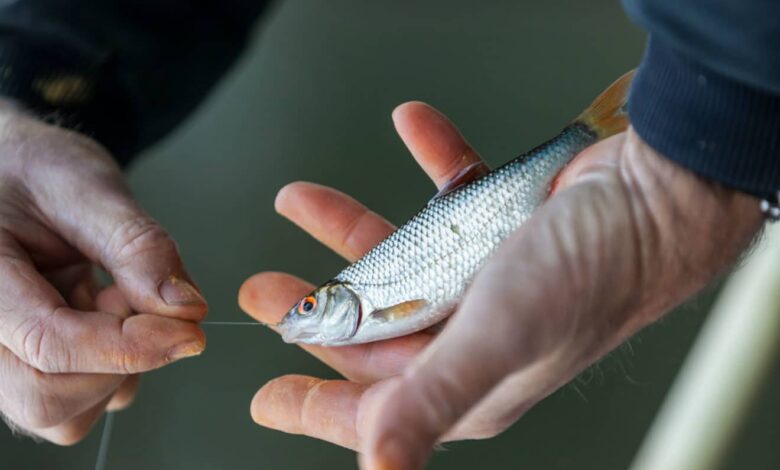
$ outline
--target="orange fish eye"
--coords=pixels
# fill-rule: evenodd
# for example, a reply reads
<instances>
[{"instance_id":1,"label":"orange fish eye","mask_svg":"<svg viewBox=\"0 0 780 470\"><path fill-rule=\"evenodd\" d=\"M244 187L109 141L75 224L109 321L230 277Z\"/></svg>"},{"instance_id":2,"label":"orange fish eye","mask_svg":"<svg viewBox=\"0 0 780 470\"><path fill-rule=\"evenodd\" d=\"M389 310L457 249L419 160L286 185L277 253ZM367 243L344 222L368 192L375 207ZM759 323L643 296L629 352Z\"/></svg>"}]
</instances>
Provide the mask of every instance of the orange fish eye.
<instances>
[{"instance_id":1,"label":"orange fish eye","mask_svg":"<svg viewBox=\"0 0 780 470\"><path fill-rule=\"evenodd\" d=\"M316 298L313 296L308 296L301 300L298 306L298 313L302 315L306 315L312 312L316 308L317 302Z\"/></svg>"}]
</instances>

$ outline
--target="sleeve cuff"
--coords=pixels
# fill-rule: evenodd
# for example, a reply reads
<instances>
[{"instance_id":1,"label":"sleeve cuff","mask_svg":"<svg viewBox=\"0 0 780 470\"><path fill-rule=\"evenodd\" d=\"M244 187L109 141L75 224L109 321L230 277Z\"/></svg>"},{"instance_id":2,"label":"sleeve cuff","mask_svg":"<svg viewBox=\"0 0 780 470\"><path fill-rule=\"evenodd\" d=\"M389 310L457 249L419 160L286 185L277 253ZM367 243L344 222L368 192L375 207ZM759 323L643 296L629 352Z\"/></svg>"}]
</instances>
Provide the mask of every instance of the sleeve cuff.
<instances>
[{"instance_id":1,"label":"sleeve cuff","mask_svg":"<svg viewBox=\"0 0 780 470\"><path fill-rule=\"evenodd\" d=\"M85 134L107 147L122 164L129 160L135 137L133 122L121 92L113 86L110 77L110 62L106 56L100 60L79 53L65 54L63 49L21 40L10 35L0 35L0 95L14 100L44 121Z\"/></svg>"},{"instance_id":2,"label":"sleeve cuff","mask_svg":"<svg viewBox=\"0 0 780 470\"><path fill-rule=\"evenodd\" d=\"M761 197L776 193L780 188L780 97L769 92L747 86L703 67L657 39L651 36L642 62L633 83L629 101L629 112L632 125L640 136L652 147L667 157L694 172L728 186Z\"/></svg>"}]
</instances>

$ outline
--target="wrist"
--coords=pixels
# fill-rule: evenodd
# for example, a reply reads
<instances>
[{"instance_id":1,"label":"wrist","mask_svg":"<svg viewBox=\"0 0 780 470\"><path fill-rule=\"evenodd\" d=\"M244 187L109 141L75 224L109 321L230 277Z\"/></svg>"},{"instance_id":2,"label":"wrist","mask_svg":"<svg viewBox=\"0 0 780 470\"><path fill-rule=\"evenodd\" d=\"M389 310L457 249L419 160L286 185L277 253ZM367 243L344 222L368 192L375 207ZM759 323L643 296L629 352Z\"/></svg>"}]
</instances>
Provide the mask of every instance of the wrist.
<instances>
[{"instance_id":1,"label":"wrist","mask_svg":"<svg viewBox=\"0 0 780 470\"><path fill-rule=\"evenodd\" d=\"M761 229L763 222L758 199L744 192L725 186L696 174L656 151L631 128L628 133L623 163L622 180L632 193L634 220L643 219L646 226L653 227L639 232L655 238L642 240L640 245L647 248L642 254L642 265L650 270L642 276L650 286L642 289L647 292L679 293L668 298L646 298L641 302L647 306L659 301L666 304L657 311L668 310L733 266ZM691 243L690 240L707 240L707 243Z\"/></svg>"}]
</instances>

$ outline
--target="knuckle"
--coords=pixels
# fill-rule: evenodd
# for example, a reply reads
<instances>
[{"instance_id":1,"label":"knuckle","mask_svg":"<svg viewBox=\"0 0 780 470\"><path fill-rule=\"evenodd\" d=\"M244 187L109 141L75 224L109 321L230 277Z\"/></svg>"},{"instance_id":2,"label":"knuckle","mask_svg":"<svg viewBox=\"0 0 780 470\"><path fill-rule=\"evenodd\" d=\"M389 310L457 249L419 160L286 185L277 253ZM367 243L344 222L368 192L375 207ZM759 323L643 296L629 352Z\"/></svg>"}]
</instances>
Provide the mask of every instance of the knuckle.
<instances>
[{"instance_id":1,"label":"knuckle","mask_svg":"<svg viewBox=\"0 0 780 470\"><path fill-rule=\"evenodd\" d=\"M17 329L17 334L19 347L22 358L26 363L37 369L40 364L41 352L40 354L41 344L46 331L42 321L39 320L29 321L29 327Z\"/></svg>"},{"instance_id":2,"label":"knuckle","mask_svg":"<svg viewBox=\"0 0 780 470\"><path fill-rule=\"evenodd\" d=\"M48 316L43 318L32 318L22 324L15 332L15 341L17 353L22 360L33 368L40 372L49 373L61 372L62 364L67 361L67 357L63 358L62 354L67 355L67 351L57 351L55 345L56 341L53 337L47 321Z\"/></svg>"},{"instance_id":3,"label":"knuckle","mask_svg":"<svg viewBox=\"0 0 780 470\"><path fill-rule=\"evenodd\" d=\"M126 344L117 352L117 356L120 358L119 362L123 374L128 375L141 372L147 369L149 361L147 355L142 352L137 346L130 344Z\"/></svg>"},{"instance_id":4,"label":"knuckle","mask_svg":"<svg viewBox=\"0 0 780 470\"><path fill-rule=\"evenodd\" d=\"M130 340L127 336L123 334L121 339L116 342L111 352L112 363L120 374L127 375L131 375L140 373L157 368L161 365L159 353L156 348L156 345L145 340L137 341Z\"/></svg>"},{"instance_id":5,"label":"knuckle","mask_svg":"<svg viewBox=\"0 0 780 470\"><path fill-rule=\"evenodd\" d=\"M114 373L125 375L134 375L156 369L171 361L162 348L161 344L150 337L138 337L127 333L124 320L121 332L117 338L106 351L105 359Z\"/></svg>"},{"instance_id":6,"label":"knuckle","mask_svg":"<svg viewBox=\"0 0 780 470\"><path fill-rule=\"evenodd\" d=\"M105 256L113 265L122 265L128 263L138 256L150 251L161 253L178 251L176 244L166 231L154 220L146 216L137 216L117 226L110 238L105 249Z\"/></svg>"},{"instance_id":7,"label":"knuckle","mask_svg":"<svg viewBox=\"0 0 780 470\"><path fill-rule=\"evenodd\" d=\"M326 381L316 379L312 379L308 384L308 389L303 399L299 414L298 421L303 429L313 428L318 423L315 405L318 399L317 397Z\"/></svg>"},{"instance_id":8,"label":"knuckle","mask_svg":"<svg viewBox=\"0 0 780 470\"><path fill-rule=\"evenodd\" d=\"M52 326L52 321L56 316L59 308L55 308L48 314L41 317L32 317L17 330L19 357L39 373L61 373L70 371L73 367L69 349L63 345L56 331Z\"/></svg>"}]
</instances>

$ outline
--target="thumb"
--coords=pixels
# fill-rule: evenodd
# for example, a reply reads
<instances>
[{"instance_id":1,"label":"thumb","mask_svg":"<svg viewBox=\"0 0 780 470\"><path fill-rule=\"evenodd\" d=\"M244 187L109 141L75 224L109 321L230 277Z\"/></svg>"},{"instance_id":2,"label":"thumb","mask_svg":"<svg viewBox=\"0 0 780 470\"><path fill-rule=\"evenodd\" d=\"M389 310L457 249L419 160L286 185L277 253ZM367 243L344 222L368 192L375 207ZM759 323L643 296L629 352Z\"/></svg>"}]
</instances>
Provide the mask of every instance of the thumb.
<instances>
[{"instance_id":1,"label":"thumb","mask_svg":"<svg viewBox=\"0 0 780 470\"><path fill-rule=\"evenodd\" d=\"M185 269L176 244L166 231L138 205L125 185L119 170L111 164L99 171L71 171L50 175L49 184L38 196L39 205L56 229L65 239L93 261L103 266L111 275L132 309L139 312L151 313L193 321L202 320L207 310L206 302Z\"/></svg>"},{"instance_id":2,"label":"thumb","mask_svg":"<svg viewBox=\"0 0 780 470\"><path fill-rule=\"evenodd\" d=\"M603 342L615 346L614 329L606 328L608 339L592 333L610 325L609 312L618 312L625 296L612 287L609 295L593 296L603 284L614 285L614 279L629 279L632 272L631 263L598 261L609 246L619 260L633 260L637 257L630 250L630 232L615 222L623 217L596 217L609 212L614 215L620 199L605 196L614 186L593 184L572 186L541 206L530 220L505 241L475 279L458 310L442 333L404 374L367 402L361 425L366 440L362 444L364 469L420 469L436 443L451 431L457 431L458 438L486 438L502 432L528 404L529 397L542 397L552 384L567 379L600 351ZM455 426L506 380L518 373L532 373L538 379L517 390L510 403L495 403L488 420L479 419L467 430ZM588 316L588 312L603 312L605 316ZM586 316L590 323L580 324Z\"/></svg>"},{"instance_id":3,"label":"thumb","mask_svg":"<svg viewBox=\"0 0 780 470\"><path fill-rule=\"evenodd\" d=\"M94 240L92 245L85 246L85 252L94 256L108 271L134 311L159 314L198 322L204 318L207 310L206 302L184 267L176 244L167 232L153 219L137 208L135 212L126 214L124 220L107 221L106 226L108 236Z\"/></svg>"}]
</instances>

